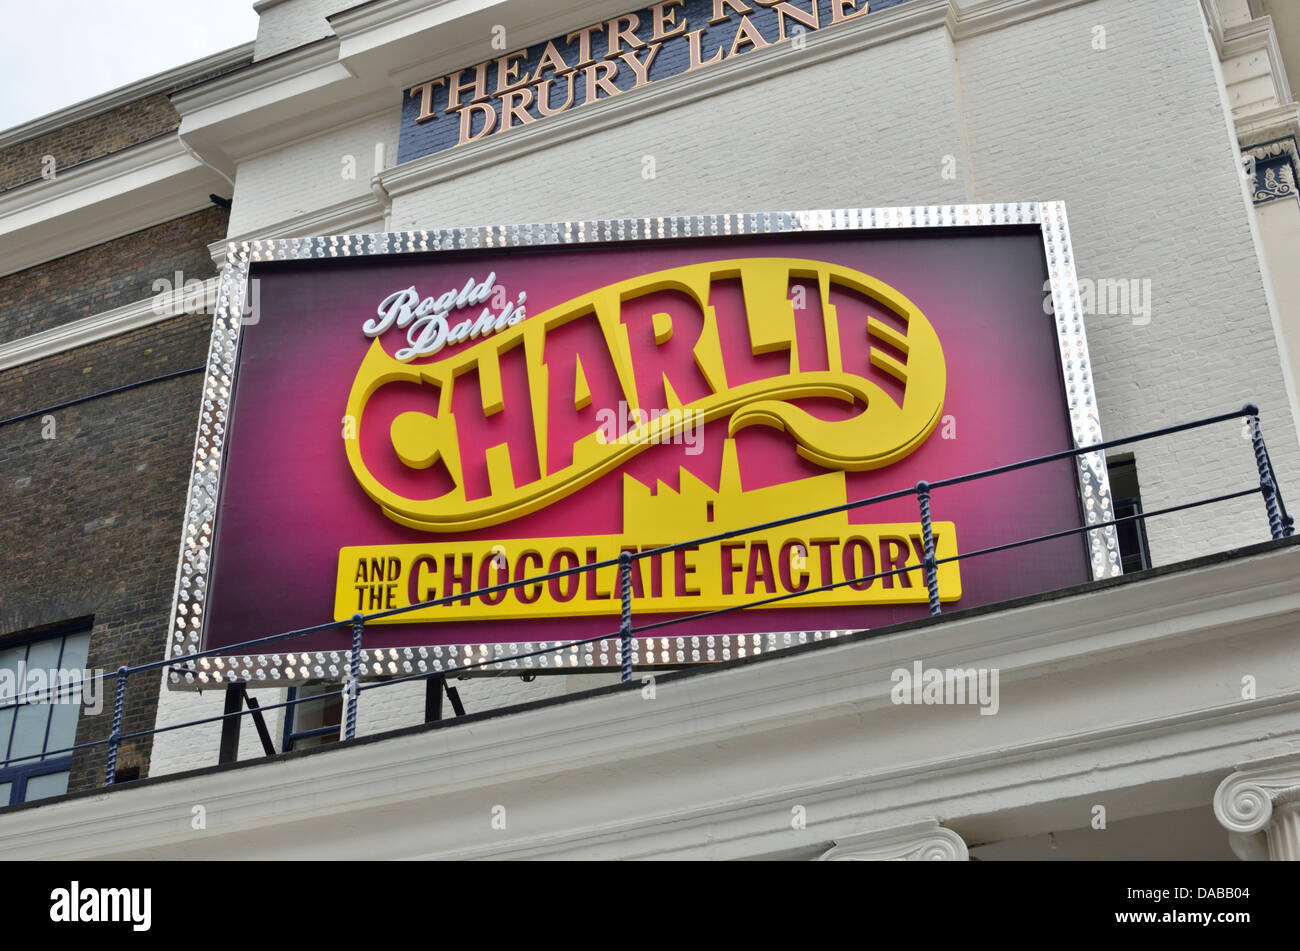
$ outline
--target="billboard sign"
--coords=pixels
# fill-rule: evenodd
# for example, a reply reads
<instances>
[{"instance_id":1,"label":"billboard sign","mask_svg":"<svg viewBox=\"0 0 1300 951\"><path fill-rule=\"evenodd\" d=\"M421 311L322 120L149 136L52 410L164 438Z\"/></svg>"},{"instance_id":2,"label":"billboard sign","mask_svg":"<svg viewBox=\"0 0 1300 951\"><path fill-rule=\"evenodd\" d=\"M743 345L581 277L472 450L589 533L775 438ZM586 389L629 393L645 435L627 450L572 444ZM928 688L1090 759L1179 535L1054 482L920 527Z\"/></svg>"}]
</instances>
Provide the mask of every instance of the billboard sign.
<instances>
[{"instance_id":1,"label":"billboard sign","mask_svg":"<svg viewBox=\"0 0 1300 951\"><path fill-rule=\"evenodd\" d=\"M173 654L222 647L265 635L448 599L367 623L368 674L402 674L530 651L616 631L622 597L616 565L489 592L471 592L720 533L730 537L636 560L630 586L638 623L737 609L676 624L638 642L639 665L705 662L928 614L921 525L914 497L758 531L746 527L1100 440L1062 206L1028 203L615 221L249 242L232 247L223 276L173 611ZM1095 522L1110 506L1103 461L1091 455L936 491L933 529L939 559ZM1105 530L939 566L939 598L955 608L997 602L1118 572ZM342 626L174 678L193 686L231 675L266 684L337 675L351 638ZM501 665L495 670L597 668L617 664L617 647L601 643ZM257 281L258 320L240 320L249 281Z\"/></svg>"}]
</instances>

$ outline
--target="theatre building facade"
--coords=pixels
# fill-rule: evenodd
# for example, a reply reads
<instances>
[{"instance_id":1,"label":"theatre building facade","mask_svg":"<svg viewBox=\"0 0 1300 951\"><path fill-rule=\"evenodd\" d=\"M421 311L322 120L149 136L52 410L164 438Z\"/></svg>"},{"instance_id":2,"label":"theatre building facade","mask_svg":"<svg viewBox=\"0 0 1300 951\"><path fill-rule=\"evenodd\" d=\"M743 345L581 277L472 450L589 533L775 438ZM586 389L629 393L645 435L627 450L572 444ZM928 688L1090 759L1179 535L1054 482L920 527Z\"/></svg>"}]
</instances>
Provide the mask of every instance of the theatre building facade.
<instances>
[{"instance_id":1,"label":"theatre building facade","mask_svg":"<svg viewBox=\"0 0 1300 951\"><path fill-rule=\"evenodd\" d=\"M259 0L256 41L0 134L0 857L244 858L1293 859L1300 855L1300 671L1295 652L1300 563L1287 504L1300 505L1298 110L1286 69L1300 69L1300 12L1277 0L607 0L603 1Z\"/></svg>"}]
</instances>

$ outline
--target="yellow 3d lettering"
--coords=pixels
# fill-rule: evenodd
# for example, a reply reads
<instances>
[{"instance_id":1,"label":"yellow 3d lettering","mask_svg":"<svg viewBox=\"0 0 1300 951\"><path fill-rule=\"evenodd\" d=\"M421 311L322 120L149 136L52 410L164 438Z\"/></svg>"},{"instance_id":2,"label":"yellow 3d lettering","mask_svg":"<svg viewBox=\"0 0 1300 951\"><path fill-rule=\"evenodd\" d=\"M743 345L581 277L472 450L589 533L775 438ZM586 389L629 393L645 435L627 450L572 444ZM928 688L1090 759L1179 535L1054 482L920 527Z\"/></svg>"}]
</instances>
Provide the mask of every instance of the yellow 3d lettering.
<instances>
[{"instance_id":1,"label":"yellow 3d lettering","mask_svg":"<svg viewBox=\"0 0 1300 951\"><path fill-rule=\"evenodd\" d=\"M688 265L613 283L565 302L430 363L390 357L379 339L372 341L354 381L345 412L365 429L367 404L383 386L418 384L428 395L428 407L396 416L388 433L395 456L412 471L444 466L452 489L432 498L412 498L383 483L362 458L363 438L343 441L347 459L358 483L389 519L412 528L435 533L462 532L500 524L545 507L594 482L637 454L679 435L681 428L728 418L728 435L758 424L786 432L799 455L830 471L858 471L886 467L918 449L941 419L946 383L945 361L937 335L925 316L897 290L866 274L840 265L792 258L748 258ZM480 425L501 412L532 417L532 441L516 439L486 449L487 485L467 485L461 427ZM624 439L605 440L595 417L603 406L627 405L634 423ZM854 417L824 420L799 407L796 400L826 396L862 408ZM525 374L528 405L507 405L502 374ZM570 333L586 325L599 333Z\"/></svg>"}]
</instances>

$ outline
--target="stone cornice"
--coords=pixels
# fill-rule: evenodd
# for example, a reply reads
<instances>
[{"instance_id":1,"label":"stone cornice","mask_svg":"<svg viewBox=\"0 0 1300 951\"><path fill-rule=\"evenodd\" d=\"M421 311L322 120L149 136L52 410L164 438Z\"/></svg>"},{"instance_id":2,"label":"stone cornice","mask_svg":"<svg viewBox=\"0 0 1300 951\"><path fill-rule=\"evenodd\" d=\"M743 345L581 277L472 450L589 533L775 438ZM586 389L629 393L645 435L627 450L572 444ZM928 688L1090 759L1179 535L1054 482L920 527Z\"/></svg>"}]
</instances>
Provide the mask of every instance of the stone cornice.
<instances>
[{"instance_id":1,"label":"stone cornice","mask_svg":"<svg viewBox=\"0 0 1300 951\"><path fill-rule=\"evenodd\" d=\"M228 186L216 172L195 159L174 134L169 133L116 153L57 172L53 180L38 180L0 194L0 273L12 273L207 207L209 193L228 190Z\"/></svg>"},{"instance_id":2,"label":"stone cornice","mask_svg":"<svg viewBox=\"0 0 1300 951\"><path fill-rule=\"evenodd\" d=\"M1278 102L1282 104L1292 103L1294 99L1273 22L1271 16L1263 16L1240 25L1228 28L1224 31L1221 49L1221 58L1238 57L1257 52L1264 52L1268 59L1271 77Z\"/></svg>"},{"instance_id":3,"label":"stone cornice","mask_svg":"<svg viewBox=\"0 0 1300 951\"><path fill-rule=\"evenodd\" d=\"M392 108L395 122L401 95L386 83L359 78L339 59L339 39L328 37L270 57L208 83L199 84L171 98L181 117L179 136L207 162L233 178L240 160L302 140L379 110Z\"/></svg>"},{"instance_id":4,"label":"stone cornice","mask_svg":"<svg viewBox=\"0 0 1300 951\"><path fill-rule=\"evenodd\" d=\"M1275 140L1288 135L1300 137L1300 104L1292 102L1287 104L1241 117L1234 121L1234 128L1241 147L1247 149L1263 142Z\"/></svg>"},{"instance_id":5,"label":"stone cornice","mask_svg":"<svg viewBox=\"0 0 1300 951\"><path fill-rule=\"evenodd\" d=\"M292 84L316 70L337 65L339 40L331 37L315 41L266 59L252 63L237 71L177 92L170 97L173 104L183 115L226 106L254 93L282 84Z\"/></svg>"},{"instance_id":6,"label":"stone cornice","mask_svg":"<svg viewBox=\"0 0 1300 951\"><path fill-rule=\"evenodd\" d=\"M64 169L57 169L53 180L39 179L0 193L0 229L7 225L11 219L26 214L42 205L75 199L83 193L130 174L151 169L185 156L184 149L172 134L163 134L122 150Z\"/></svg>"}]
</instances>

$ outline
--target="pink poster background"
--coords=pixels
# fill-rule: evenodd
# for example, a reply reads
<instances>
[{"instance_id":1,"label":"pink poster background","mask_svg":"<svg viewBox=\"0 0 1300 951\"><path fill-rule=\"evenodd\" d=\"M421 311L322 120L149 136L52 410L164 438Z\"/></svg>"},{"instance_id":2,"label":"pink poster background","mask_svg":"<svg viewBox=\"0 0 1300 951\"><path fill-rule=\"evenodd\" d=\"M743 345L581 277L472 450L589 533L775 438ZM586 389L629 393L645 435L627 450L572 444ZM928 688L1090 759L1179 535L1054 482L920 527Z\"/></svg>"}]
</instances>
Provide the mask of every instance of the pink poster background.
<instances>
[{"instance_id":1,"label":"pink poster background","mask_svg":"<svg viewBox=\"0 0 1300 951\"><path fill-rule=\"evenodd\" d=\"M530 315L619 280L696 262L755 256L800 257L832 262L865 272L896 288L920 308L940 336L949 374L943 415L953 417L956 438L944 439L939 427L917 451L890 468L847 475L849 501L1071 447L1053 318L1043 310L1045 266L1036 228L963 231L779 235L597 246L567 246L257 264L251 273L261 282L260 319L244 327L216 532L205 643L213 648L331 620L339 548L472 538L500 540L612 533L622 530L622 473L679 488L679 465L716 487L727 421L703 428L700 455L688 455L684 445L654 446L594 484L547 508L504 525L458 536L424 534L389 521L357 484L344 453L341 430L349 390L370 341L360 329L386 295L413 284L422 295L436 295L493 271L511 301L524 289ZM1081 525L1074 465L1068 460L934 492L933 518L956 523L962 553ZM960 562L964 597L945 613L1089 581L1084 542L1077 536ZM617 617L367 626L366 647L572 639L616 631ZM743 611L655 632L661 635L872 628L927 615L927 605L802 608ZM396 388L373 399L362 426L362 449L373 469L433 497L442 490L437 473L404 471L384 442L392 415L421 406L422 394ZM755 426L737 434L742 483L747 490L824 472L796 455L789 436ZM503 369L507 411L479 434L492 443L529 430L523 387ZM850 512L850 524L920 521L914 497ZM346 649L351 636L342 629L288 642L282 649ZM810 510L839 500L808 498ZM382 338L391 353L401 330ZM836 405L809 411L845 414ZM658 617L636 613L638 624Z\"/></svg>"}]
</instances>

